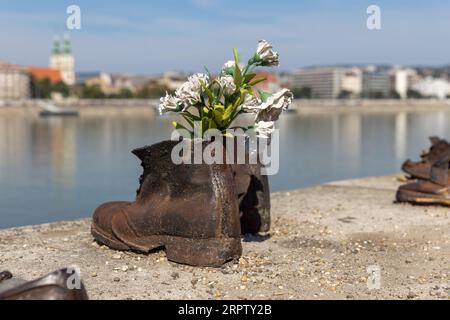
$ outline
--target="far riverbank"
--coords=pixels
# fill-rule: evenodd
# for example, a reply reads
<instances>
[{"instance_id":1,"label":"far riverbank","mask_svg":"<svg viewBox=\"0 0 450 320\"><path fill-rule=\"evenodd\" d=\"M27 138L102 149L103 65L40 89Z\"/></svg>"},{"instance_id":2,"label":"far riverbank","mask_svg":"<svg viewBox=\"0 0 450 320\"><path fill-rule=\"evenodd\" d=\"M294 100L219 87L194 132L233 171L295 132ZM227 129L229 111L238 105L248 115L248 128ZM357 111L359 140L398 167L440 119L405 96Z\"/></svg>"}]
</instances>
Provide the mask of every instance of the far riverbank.
<instances>
[{"instance_id":1,"label":"far riverbank","mask_svg":"<svg viewBox=\"0 0 450 320\"><path fill-rule=\"evenodd\" d=\"M290 110L302 114L347 113L387 113L410 112L429 112L450 111L450 101L432 100L295 100ZM158 113L158 100L118 100L109 99L105 100L66 100L54 103L59 107L66 109L78 110L81 116L92 116L129 114L154 115ZM27 100L25 101L12 101L0 103L0 116L5 115L38 115L41 110L42 101L34 100Z\"/></svg>"}]
</instances>

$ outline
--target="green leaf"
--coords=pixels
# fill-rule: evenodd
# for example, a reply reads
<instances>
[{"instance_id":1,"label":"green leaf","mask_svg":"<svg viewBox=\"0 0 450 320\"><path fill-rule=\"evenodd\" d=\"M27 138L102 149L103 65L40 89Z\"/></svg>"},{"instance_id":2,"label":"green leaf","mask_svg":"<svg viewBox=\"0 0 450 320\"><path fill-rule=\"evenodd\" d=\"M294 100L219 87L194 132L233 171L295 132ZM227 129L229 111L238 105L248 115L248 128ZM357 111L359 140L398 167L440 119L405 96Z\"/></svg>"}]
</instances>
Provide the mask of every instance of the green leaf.
<instances>
[{"instance_id":1,"label":"green leaf","mask_svg":"<svg viewBox=\"0 0 450 320\"><path fill-rule=\"evenodd\" d=\"M259 78L261 79L256 79L248 84L251 86L255 86L255 85L265 81L268 79L266 78Z\"/></svg>"},{"instance_id":2,"label":"green leaf","mask_svg":"<svg viewBox=\"0 0 450 320\"><path fill-rule=\"evenodd\" d=\"M243 82L243 78L242 73L238 65L236 64L235 68L234 79L235 84L237 88L240 88L242 86Z\"/></svg>"},{"instance_id":3,"label":"green leaf","mask_svg":"<svg viewBox=\"0 0 450 320\"><path fill-rule=\"evenodd\" d=\"M249 74L244 77L244 83L249 83L252 79L253 81L253 78L257 75L254 73L250 74Z\"/></svg>"},{"instance_id":4,"label":"green leaf","mask_svg":"<svg viewBox=\"0 0 450 320\"><path fill-rule=\"evenodd\" d=\"M244 95L251 93L250 92L251 87L249 88L244 88L240 90L241 94Z\"/></svg>"},{"instance_id":5,"label":"green leaf","mask_svg":"<svg viewBox=\"0 0 450 320\"><path fill-rule=\"evenodd\" d=\"M235 108L236 107L232 106L228 108L227 108L223 116L222 121L227 122L233 113L235 109Z\"/></svg>"},{"instance_id":6,"label":"green leaf","mask_svg":"<svg viewBox=\"0 0 450 320\"><path fill-rule=\"evenodd\" d=\"M235 84L237 88L240 88L243 82L243 79L242 72L239 66L239 61L238 54L236 48L233 49L233 50L235 61L235 65L234 78Z\"/></svg>"},{"instance_id":7,"label":"green leaf","mask_svg":"<svg viewBox=\"0 0 450 320\"><path fill-rule=\"evenodd\" d=\"M235 62L236 66L237 65L239 64L239 60L237 50L238 49L234 48L233 51Z\"/></svg>"},{"instance_id":8,"label":"green leaf","mask_svg":"<svg viewBox=\"0 0 450 320\"><path fill-rule=\"evenodd\" d=\"M217 124L217 125L221 126L222 124L225 111L225 110L224 106L220 105L216 105L213 111L213 113L214 119Z\"/></svg>"},{"instance_id":9,"label":"green leaf","mask_svg":"<svg viewBox=\"0 0 450 320\"><path fill-rule=\"evenodd\" d=\"M210 119L208 129L216 129L218 128L216 122L215 123L214 119Z\"/></svg>"},{"instance_id":10,"label":"green leaf","mask_svg":"<svg viewBox=\"0 0 450 320\"><path fill-rule=\"evenodd\" d=\"M211 78L213 77L210 75L212 75L208 68L207 68L205 64L204 68L210 79Z\"/></svg>"},{"instance_id":11,"label":"green leaf","mask_svg":"<svg viewBox=\"0 0 450 320\"><path fill-rule=\"evenodd\" d=\"M223 123L227 123L229 125L231 122L233 118L233 115L237 109L240 105L243 98L241 94L232 106L228 107L225 111L223 118Z\"/></svg>"},{"instance_id":12,"label":"green leaf","mask_svg":"<svg viewBox=\"0 0 450 320\"><path fill-rule=\"evenodd\" d=\"M262 59L260 57L256 52L248 62L248 65L251 66L257 63Z\"/></svg>"},{"instance_id":13,"label":"green leaf","mask_svg":"<svg viewBox=\"0 0 450 320\"><path fill-rule=\"evenodd\" d=\"M214 104L216 99L215 98L211 90L205 85L203 81L200 80L200 83L203 88L205 91L208 97L209 101L209 102L211 105Z\"/></svg>"}]
</instances>

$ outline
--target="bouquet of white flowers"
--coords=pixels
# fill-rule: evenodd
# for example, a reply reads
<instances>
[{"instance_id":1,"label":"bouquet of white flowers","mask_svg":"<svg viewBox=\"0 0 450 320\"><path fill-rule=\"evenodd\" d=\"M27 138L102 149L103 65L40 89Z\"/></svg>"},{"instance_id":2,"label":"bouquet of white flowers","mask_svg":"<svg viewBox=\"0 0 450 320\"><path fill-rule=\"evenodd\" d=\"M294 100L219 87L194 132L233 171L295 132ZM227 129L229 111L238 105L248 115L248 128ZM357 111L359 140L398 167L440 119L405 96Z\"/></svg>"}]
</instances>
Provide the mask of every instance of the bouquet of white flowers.
<instances>
[{"instance_id":1,"label":"bouquet of white flowers","mask_svg":"<svg viewBox=\"0 0 450 320\"><path fill-rule=\"evenodd\" d=\"M176 90L174 95L167 94L161 99L160 108L161 114L170 112L180 114L191 128L189 129L177 122L172 123L176 129L186 129L194 135L194 123L199 122L202 136L208 129L217 129L225 135L239 115L246 113L255 113L255 124L242 129L255 129L260 137L268 137L274 131L274 122L278 120L281 113L289 107L293 99L293 95L290 90L284 89L272 95L262 91L255 90L254 86L266 80L265 78L255 79L256 75L253 71L255 67L274 67L279 65L279 55L266 40L261 40L258 44L257 50L245 67L241 67L236 49L234 49L234 61L227 62L223 67L219 75L213 80L211 75L198 73L191 76L186 83Z\"/></svg>"}]
</instances>

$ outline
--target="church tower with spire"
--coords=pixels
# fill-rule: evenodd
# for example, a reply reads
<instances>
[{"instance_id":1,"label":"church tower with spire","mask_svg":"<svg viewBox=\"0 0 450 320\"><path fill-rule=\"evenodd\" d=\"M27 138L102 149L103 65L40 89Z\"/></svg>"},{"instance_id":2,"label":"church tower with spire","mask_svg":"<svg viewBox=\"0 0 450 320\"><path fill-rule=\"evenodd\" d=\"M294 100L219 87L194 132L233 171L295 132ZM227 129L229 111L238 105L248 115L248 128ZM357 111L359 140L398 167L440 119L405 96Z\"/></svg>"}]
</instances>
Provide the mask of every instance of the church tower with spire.
<instances>
[{"instance_id":1,"label":"church tower with spire","mask_svg":"<svg viewBox=\"0 0 450 320\"><path fill-rule=\"evenodd\" d=\"M71 47L71 43L68 35L66 34L64 37L62 47L59 38L55 36L53 44L52 52L49 63L49 67L60 71L62 80L68 85L74 85L76 80L75 77L75 62Z\"/></svg>"}]
</instances>

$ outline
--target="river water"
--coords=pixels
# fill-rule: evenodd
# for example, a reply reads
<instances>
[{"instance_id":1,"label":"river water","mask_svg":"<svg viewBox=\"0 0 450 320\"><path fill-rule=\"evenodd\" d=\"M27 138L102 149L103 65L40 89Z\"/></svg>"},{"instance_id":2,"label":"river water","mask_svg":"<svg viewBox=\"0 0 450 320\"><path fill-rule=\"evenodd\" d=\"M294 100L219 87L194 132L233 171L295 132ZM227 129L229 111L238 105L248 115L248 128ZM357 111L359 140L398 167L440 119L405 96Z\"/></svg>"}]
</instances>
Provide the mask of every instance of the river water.
<instances>
[{"instance_id":1,"label":"river water","mask_svg":"<svg viewBox=\"0 0 450 320\"><path fill-rule=\"evenodd\" d=\"M90 217L98 204L111 200L132 200L138 185L138 178L141 173L139 162L130 152L134 148L158 142L170 138L172 119L140 115L67 118L40 118L29 116L0 116L0 228ZM406 158L417 158L421 150L429 147L427 136L436 135L450 138L450 112L368 113L334 113L311 115L288 114L281 118L278 125L280 129L280 169L277 175L270 177L272 192L311 186L330 181L396 173Z\"/></svg>"}]
</instances>

